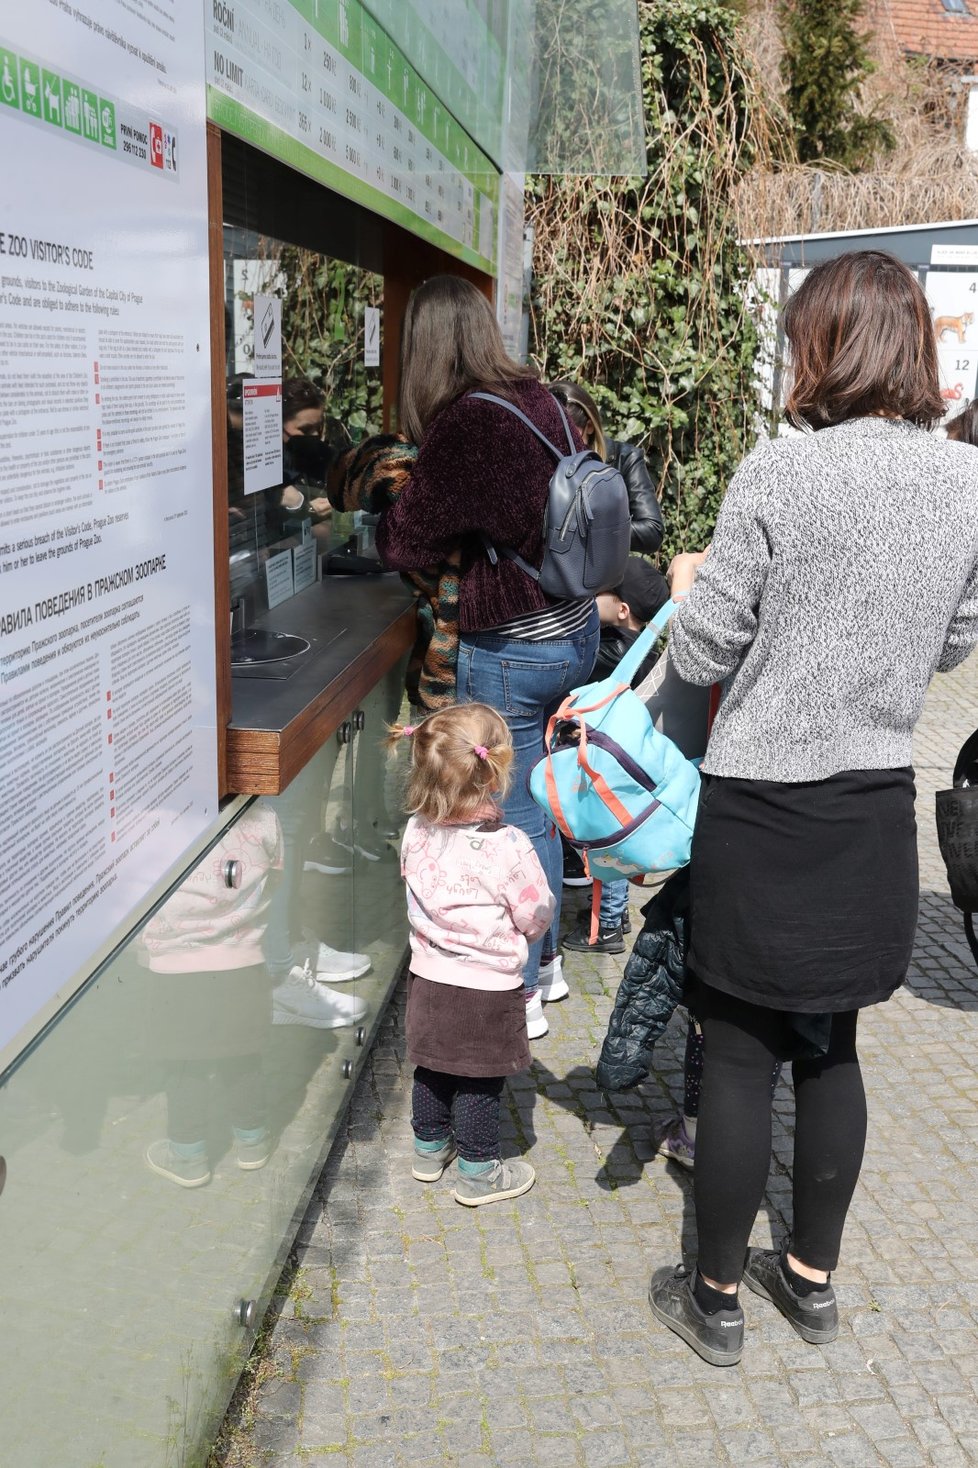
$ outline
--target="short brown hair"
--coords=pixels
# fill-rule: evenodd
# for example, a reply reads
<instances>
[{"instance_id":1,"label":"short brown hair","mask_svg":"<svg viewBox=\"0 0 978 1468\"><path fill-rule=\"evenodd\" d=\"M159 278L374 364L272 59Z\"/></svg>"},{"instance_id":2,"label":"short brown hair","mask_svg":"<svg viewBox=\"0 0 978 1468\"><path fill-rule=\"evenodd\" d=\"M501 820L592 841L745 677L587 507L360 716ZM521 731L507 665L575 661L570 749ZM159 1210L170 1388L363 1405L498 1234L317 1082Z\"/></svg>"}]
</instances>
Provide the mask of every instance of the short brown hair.
<instances>
[{"instance_id":1,"label":"short brown hair","mask_svg":"<svg viewBox=\"0 0 978 1468\"><path fill-rule=\"evenodd\" d=\"M508 789L513 758L512 736L502 716L489 706L478 702L461 704L429 714L416 726L396 724L390 728L388 746L395 749L406 735L410 737L411 765L404 808L434 824L464 822L496 797L504 797Z\"/></svg>"},{"instance_id":2,"label":"short brown hair","mask_svg":"<svg viewBox=\"0 0 978 1468\"><path fill-rule=\"evenodd\" d=\"M971 402L968 406L947 423L946 428L947 437L952 440L966 443L973 446L978 446L978 399Z\"/></svg>"},{"instance_id":3,"label":"short brown hair","mask_svg":"<svg viewBox=\"0 0 978 1468\"><path fill-rule=\"evenodd\" d=\"M791 348L792 384L786 402L787 413L817 429L861 416L882 415L899 417L929 428L942 418L945 409L940 392L935 336L926 299L916 278L902 262L882 251L858 251L840 255L813 268L783 311L783 326Z\"/></svg>"},{"instance_id":4,"label":"short brown hair","mask_svg":"<svg viewBox=\"0 0 978 1468\"><path fill-rule=\"evenodd\" d=\"M399 429L417 444L436 415L464 392L480 389L511 397L514 385L538 376L532 368L522 366L509 357L490 302L472 283L456 275L433 276L414 289L409 299L402 328L399 406Z\"/></svg>"}]
</instances>

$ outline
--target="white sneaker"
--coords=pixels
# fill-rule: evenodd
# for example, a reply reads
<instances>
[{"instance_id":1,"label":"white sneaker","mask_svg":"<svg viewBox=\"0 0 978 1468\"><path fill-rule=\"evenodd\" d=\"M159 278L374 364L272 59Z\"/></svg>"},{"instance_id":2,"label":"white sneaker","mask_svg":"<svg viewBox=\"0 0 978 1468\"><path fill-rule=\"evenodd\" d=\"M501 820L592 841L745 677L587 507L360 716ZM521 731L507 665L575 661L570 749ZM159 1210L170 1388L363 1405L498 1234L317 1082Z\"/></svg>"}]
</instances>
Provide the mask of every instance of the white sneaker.
<instances>
[{"instance_id":1,"label":"white sneaker","mask_svg":"<svg viewBox=\"0 0 978 1468\"><path fill-rule=\"evenodd\" d=\"M526 1004L527 1035L529 1039L537 1039L546 1035L550 1029L543 1012L542 1002L539 989Z\"/></svg>"},{"instance_id":2,"label":"white sneaker","mask_svg":"<svg viewBox=\"0 0 978 1468\"><path fill-rule=\"evenodd\" d=\"M558 955L545 964L541 964L539 971L539 993L542 1003L554 1002L568 996L570 992L569 987L562 973L562 957Z\"/></svg>"},{"instance_id":3,"label":"white sneaker","mask_svg":"<svg viewBox=\"0 0 978 1468\"><path fill-rule=\"evenodd\" d=\"M340 993L317 981L308 962L303 966L294 965L285 980L273 989L273 1025L297 1024L330 1029L352 1025L363 1019L367 1012L367 1003L354 995Z\"/></svg>"},{"instance_id":4,"label":"white sneaker","mask_svg":"<svg viewBox=\"0 0 978 1468\"><path fill-rule=\"evenodd\" d=\"M369 956L359 953L348 953L333 949L324 942L313 939L302 945L301 953L308 961L319 983L339 983L351 981L367 973L372 966Z\"/></svg>"}]
</instances>

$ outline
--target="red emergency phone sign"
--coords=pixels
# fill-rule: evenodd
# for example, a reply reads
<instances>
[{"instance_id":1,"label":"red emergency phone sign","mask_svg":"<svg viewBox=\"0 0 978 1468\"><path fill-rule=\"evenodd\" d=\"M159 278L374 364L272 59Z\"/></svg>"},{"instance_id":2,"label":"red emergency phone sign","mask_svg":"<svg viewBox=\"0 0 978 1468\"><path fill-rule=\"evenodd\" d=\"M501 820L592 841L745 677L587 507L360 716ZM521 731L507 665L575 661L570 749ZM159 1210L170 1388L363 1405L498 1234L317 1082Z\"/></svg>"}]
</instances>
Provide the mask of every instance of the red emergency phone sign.
<instances>
[{"instance_id":1,"label":"red emergency phone sign","mask_svg":"<svg viewBox=\"0 0 978 1468\"><path fill-rule=\"evenodd\" d=\"M149 127L150 145L150 159L152 166L163 170L164 164L163 141L163 130L159 124L151 122Z\"/></svg>"}]
</instances>

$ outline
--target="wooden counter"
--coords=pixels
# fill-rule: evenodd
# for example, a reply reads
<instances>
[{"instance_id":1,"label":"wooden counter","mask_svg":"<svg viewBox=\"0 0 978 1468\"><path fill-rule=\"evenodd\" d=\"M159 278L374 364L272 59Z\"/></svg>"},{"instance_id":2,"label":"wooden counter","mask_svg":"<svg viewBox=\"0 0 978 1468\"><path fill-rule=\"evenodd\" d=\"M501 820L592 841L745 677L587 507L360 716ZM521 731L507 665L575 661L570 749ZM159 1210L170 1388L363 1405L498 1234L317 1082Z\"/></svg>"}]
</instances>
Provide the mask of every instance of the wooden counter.
<instances>
[{"instance_id":1,"label":"wooden counter","mask_svg":"<svg viewBox=\"0 0 978 1468\"><path fill-rule=\"evenodd\" d=\"M414 599L396 573L377 576L327 577L258 619L254 626L302 636L312 644L308 652L283 662L245 671L232 666L232 717L227 732L227 775L232 793L278 795L351 714L366 695L413 644L415 632Z\"/></svg>"}]
</instances>

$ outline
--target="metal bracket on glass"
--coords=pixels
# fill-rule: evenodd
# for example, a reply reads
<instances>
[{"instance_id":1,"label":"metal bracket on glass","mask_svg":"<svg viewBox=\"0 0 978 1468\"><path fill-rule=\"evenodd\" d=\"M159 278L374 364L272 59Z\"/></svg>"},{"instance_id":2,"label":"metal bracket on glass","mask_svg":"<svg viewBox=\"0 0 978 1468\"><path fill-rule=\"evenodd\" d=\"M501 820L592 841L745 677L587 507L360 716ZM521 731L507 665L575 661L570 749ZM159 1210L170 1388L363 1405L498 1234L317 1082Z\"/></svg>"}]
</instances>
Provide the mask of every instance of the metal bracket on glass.
<instances>
[{"instance_id":1,"label":"metal bracket on glass","mask_svg":"<svg viewBox=\"0 0 978 1468\"><path fill-rule=\"evenodd\" d=\"M363 730L365 721L365 715L363 709L357 709L352 716L353 727L355 731L359 732Z\"/></svg>"},{"instance_id":2,"label":"metal bracket on glass","mask_svg":"<svg viewBox=\"0 0 978 1468\"><path fill-rule=\"evenodd\" d=\"M253 1329L257 1322L258 1309L256 1300L240 1299L235 1311L236 1318L239 1324L248 1329Z\"/></svg>"},{"instance_id":3,"label":"metal bracket on glass","mask_svg":"<svg viewBox=\"0 0 978 1468\"><path fill-rule=\"evenodd\" d=\"M355 1035L355 1039L357 1046L361 1046L365 1043L366 1033L365 1027L359 1026L356 1031Z\"/></svg>"},{"instance_id":4,"label":"metal bracket on glass","mask_svg":"<svg viewBox=\"0 0 978 1468\"><path fill-rule=\"evenodd\" d=\"M344 1079L350 1079L353 1071L353 1062L348 1058L343 1061L341 1069L341 1072Z\"/></svg>"},{"instance_id":5,"label":"metal bracket on glass","mask_svg":"<svg viewBox=\"0 0 978 1468\"><path fill-rule=\"evenodd\" d=\"M337 730L337 740L342 745L350 744L352 737L352 727L350 721L344 721Z\"/></svg>"},{"instance_id":6,"label":"metal bracket on glass","mask_svg":"<svg viewBox=\"0 0 978 1468\"><path fill-rule=\"evenodd\" d=\"M0 1155L0 1193L2 1193L6 1180L7 1171L5 1158Z\"/></svg>"},{"instance_id":7,"label":"metal bracket on glass","mask_svg":"<svg viewBox=\"0 0 978 1468\"><path fill-rule=\"evenodd\" d=\"M228 859L223 863L222 872L225 886L229 888L236 888L240 886L241 876L241 862L235 859Z\"/></svg>"}]
</instances>

